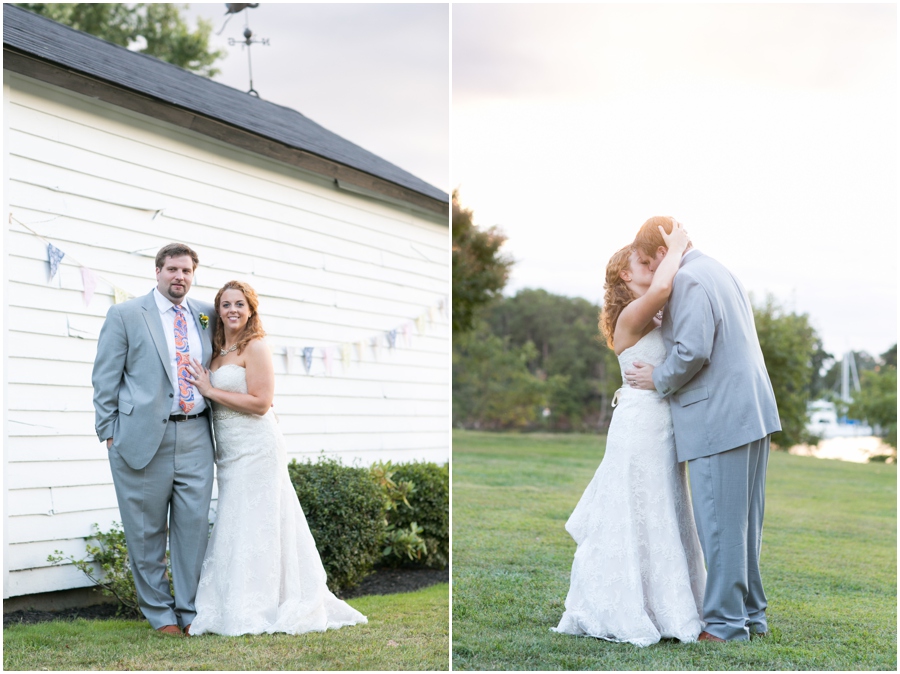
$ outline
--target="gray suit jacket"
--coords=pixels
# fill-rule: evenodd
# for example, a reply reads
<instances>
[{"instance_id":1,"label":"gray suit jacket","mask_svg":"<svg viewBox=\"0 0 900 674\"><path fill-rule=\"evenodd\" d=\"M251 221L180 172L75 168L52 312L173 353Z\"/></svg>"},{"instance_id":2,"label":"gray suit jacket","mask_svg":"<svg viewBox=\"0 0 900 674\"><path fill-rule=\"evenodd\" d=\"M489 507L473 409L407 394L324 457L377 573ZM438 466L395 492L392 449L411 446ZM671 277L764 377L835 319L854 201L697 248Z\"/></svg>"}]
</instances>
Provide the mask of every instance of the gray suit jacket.
<instances>
[{"instance_id":1,"label":"gray suit jacket","mask_svg":"<svg viewBox=\"0 0 900 674\"><path fill-rule=\"evenodd\" d=\"M660 394L669 399L673 420L677 457L680 462L711 455L735 448L781 430L775 398L758 340L750 301L740 282L721 264L693 248L685 254L674 279L672 292L662 320L662 334L667 350L666 360L653 371L653 380Z\"/></svg>"},{"instance_id":2,"label":"gray suit jacket","mask_svg":"<svg viewBox=\"0 0 900 674\"><path fill-rule=\"evenodd\" d=\"M113 446L132 469L139 470L148 464L160 446L172 405L175 374L169 366L169 351L152 290L148 295L110 307L98 340L98 350L92 373L96 432L102 442L113 436ZM208 367L212 353L212 337L215 324L213 306L187 298L187 304L196 322L201 312L210 317L208 328L196 325L203 340L204 365Z\"/></svg>"}]
</instances>

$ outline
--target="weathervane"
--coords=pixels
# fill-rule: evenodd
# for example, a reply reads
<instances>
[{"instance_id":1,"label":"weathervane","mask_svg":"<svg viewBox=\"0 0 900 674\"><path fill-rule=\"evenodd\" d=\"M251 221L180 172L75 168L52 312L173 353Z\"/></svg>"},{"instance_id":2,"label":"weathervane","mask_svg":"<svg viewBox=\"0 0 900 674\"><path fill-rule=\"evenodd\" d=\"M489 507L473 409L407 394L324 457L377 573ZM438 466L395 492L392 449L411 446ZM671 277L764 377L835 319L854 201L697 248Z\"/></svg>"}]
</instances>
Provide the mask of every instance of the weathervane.
<instances>
[{"instance_id":1,"label":"weathervane","mask_svg":"<svg viewBox=\"0 0 900 674\"><path fill-rule=\"evenodd\" d=\"M268 38L260 39L255 40L251 39L253 34L249 26L249 15L245 13L245 28L243 32L244 40L240 41L233 38L228 39L229 46L233 46L239 44L247 46L249 77L250 86L248 93L258 98L260 94L253 88L252 72L251 45L256 43L268 46L269 42ZM259 3L226 3L228 18L219 33L223 30L232 16L246 9L258 7Z\"/></svg>"}]
</instances>

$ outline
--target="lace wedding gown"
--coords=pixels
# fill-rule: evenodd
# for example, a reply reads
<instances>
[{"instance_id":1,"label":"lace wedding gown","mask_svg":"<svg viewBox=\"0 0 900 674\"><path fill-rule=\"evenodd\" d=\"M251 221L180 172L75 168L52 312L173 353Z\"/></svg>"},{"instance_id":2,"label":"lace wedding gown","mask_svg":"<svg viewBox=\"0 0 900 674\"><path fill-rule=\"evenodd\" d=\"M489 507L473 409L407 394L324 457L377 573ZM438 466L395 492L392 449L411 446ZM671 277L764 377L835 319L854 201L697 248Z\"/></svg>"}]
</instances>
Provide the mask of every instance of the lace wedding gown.
<instances>
[{"instance_id":1,"label":"lace wedding gown","mask_svg":"<svg viewBox=\"0 0 900 674\"><path fill-rule=\"evenodd\" d=\"M690 501L684 464L677 463L669 403L661 399L657 392L629 388L623 381L623 388L617 392L618 403L610 425L604 458L565 527L577 543L564 615L555 631L647 646L666 638L695 642L703 626L701 616L706 573ZM622 372L636 360L659 366L667 354L658 327L618 356Z\"/></svg>"},{"instance_id":2,"label":"lace wedding gown","mask_svg":"<svg viewBox=\"0 0 900 674\"><path fill-rule=\"evenodd\" d=\"M191 626L192 636L208 632L224 635L256 634L279 632L296 634L368 622L366 617L333 595L327 588L324 568L287 471L287 459L284 439L271 410L262 416L237 412L214 403L214 422L217 456L218 514L205 557L195 603L197 614ZM229 363L212 373L211 381L217 389L247 393L246 374L243 367Z\"/></svg>"}]
</instances>

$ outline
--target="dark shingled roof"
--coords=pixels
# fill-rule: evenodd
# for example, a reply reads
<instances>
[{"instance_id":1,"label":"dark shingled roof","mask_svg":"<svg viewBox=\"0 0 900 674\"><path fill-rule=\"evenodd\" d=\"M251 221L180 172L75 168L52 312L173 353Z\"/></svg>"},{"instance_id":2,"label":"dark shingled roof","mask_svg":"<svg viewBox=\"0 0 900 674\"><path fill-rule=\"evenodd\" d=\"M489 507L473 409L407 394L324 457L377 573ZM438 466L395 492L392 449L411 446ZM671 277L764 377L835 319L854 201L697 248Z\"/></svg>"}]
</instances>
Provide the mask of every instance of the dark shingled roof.
<instances>
[{"instance_id":1,"label":"dark shingled roof","mask_svg":"<svg viewBox=\"0 0 900 674\"><path fill-rule=\"evenodd\" d=\"M450 203L447 194L409 173L333 133L296 111L252 96L147 55L137 53L9 4L3 4L3 36L4 46L166 102L370 174L445 203Z\"/></svg>"}]
</instances>

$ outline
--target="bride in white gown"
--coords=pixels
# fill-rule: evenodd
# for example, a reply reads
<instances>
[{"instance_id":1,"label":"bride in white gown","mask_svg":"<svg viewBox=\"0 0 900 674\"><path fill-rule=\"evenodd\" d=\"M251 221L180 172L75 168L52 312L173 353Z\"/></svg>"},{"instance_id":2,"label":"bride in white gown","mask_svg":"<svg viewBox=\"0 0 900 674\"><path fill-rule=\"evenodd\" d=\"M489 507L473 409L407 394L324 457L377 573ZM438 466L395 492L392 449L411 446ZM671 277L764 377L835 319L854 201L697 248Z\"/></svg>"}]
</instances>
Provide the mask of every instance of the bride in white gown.
<instances>
[{"instance_id":1,"label":"bride in white gown","mask_svg":"<svg viewBox=\"0 0 900 674\"><path fill-rule=\"evenodd\" d=\"M193 636L209 632L227 636L280 632L296 634L368 622L365 616L334 596L326 587L326 573L288 474L285 443L271 407L275 389L271 354L262 338L264 334L257 311L257 294L246 284L232 280L219 291L214 302L218 318L214 358L208 371L195 361L192 382L206 399L212 401L217 461L218 504L217 518L205 555L196 600L196 618L185 632Z\"/></svg>"},{"instance_id":2,"label":"bride in white gown","mask_svg":"<svg viewBox=\"0 0 900 674\"><path fill-rule=\"evenodd\" d=\"M667 637L686 642L695 641L703 628L701 616L706 574L690 501L684 464L677 463L669 404L654 391L631 389L625 380L612 405L616 406L608 433L604 458L565 527L577 543L564 614L555 631L647 646ZM678 222L669 236L663 233L669 252L654 274L629 246L615 253L607 268L602 326L610 347L617 353L622 372L636 360L658 365L667 356L656 316L670 295L672 280L690 240Z\"/></svg>"}]
</instances>

